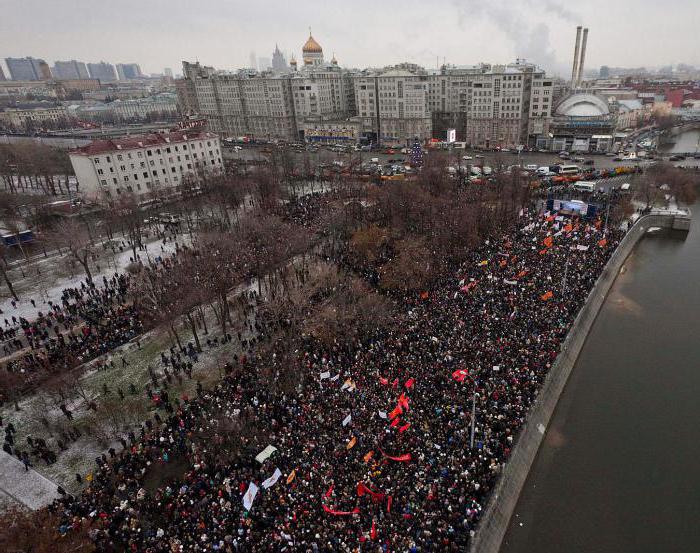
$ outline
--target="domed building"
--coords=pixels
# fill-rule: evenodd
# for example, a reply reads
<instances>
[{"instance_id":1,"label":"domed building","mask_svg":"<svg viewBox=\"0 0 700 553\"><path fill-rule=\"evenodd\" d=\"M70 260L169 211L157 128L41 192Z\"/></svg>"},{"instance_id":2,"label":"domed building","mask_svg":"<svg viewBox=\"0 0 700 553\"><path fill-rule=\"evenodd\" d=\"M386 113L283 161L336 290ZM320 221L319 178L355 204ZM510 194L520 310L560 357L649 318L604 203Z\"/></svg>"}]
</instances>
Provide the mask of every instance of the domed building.
<instances>
[{"instance_id":1,"label":"domed building","mask_svg":"<svg viewBox=\"0 0 700 553\"><path fill-rule=\"evenodd\" d=\"M550 127L551 139L549 147L552 151L567 151L583 153L594 152L606 152L612 147L614 137L615 119L605 98L595 94L586 92L573 92L559 102L554 111L554 117Z\"/></svg>"},{"instance_id":2,"label":"domed building","mask_svg":"<svg viewBox=\"0 0 700 553\"><path fill-rule=\"evenodd\" d=\"M316 41L313 37L310 31L309 37L302 49L302 57L304 66L313 66L322 65L324 62L322 47Z\"/></svg>"}]
</instances>

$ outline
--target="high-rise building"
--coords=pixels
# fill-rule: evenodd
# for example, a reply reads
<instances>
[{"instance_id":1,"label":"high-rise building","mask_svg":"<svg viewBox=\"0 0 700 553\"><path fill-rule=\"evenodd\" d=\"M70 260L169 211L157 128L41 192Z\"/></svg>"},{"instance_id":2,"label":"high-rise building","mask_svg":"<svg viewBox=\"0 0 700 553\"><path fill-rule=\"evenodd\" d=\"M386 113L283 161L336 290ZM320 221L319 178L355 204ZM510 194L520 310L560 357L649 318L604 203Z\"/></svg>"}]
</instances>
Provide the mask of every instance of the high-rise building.
<instances>
[{"instance_id":1,"label":"high-rise building","mask_svg":"<svg viewBox=\"0 0 700 553\"><path fill-rule=\"evenodd\" d=\"M254 51L250 51L249 58L250 68L256 70L258 69L257 62L257 57Z\"/></svg>"},{"instance_id":2,"label":"high-rise building","mask_svg":"<svg viewBox=\"0 0 700 553\"><path fill-rule=\"evenodd\" d=\"M131 63L127 64L117 64L116 69L119 80L124 80L137 79L142 77L141 69L139 65L135 63Z\"/></svg>"},{"instance_id":3,"label":"high-rise building","mask_svg":"<svg viewBox=\"0 0 700 553\"><path fill-rule=\"evenodd\" d=\"M24 80L28 81L47 80L52 78L48 64L44 60L31 57L23 58L5 58L6 63L12 80Z\"/></svg>"},{"instance_id":4,"label":"high-rise building","mask_svg":"<svg viewBox=\"0 0 700 553\"><path fill-rule=\"evenodd\" d=\"M117 80L117 74L113 65L102 61L98 63L88 63L87 67L91 78L99 79L104 82L115 81Z\"/></svg>"},{"instance_id":5,"label":"high-rise building","mask_svg":"<svg viewBox=\"0 0 700 553\"><path fill-rule=\"evenodd\" d=\"M277 72L286 72L289 70L285 59L283 54L276 45L274 51L272 55L272 69Z\"/></svg>"},{"instance_id":6,"label":"high-rise building","mask_svg":"<svg viewBox=\"0 0 700 553\"><path fill-rule=\"evenodd\" d=\"M52 73L55 79L72 80L87 79L90 77L85 63L74 60L69 61L56 61L52 70Z\"/></svg>"}]
</instances>

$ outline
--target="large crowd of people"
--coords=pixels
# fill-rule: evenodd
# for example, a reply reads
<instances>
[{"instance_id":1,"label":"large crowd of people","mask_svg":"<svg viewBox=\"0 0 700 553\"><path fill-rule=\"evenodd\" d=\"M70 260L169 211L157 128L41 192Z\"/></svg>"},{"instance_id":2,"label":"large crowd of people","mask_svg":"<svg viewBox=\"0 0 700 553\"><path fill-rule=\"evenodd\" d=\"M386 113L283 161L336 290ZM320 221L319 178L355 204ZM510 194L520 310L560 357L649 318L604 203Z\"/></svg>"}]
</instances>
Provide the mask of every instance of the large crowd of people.
<instances>
[{"instance_id":1,"label":"large crowd of people","mask_svg":"<svg viewBox=\"0 0 700 553\"><path fill-rule=\"evenodd\" d=\"M54 371L68 369L96 358L122 345L141 333L142 325L136 309L127 299L130 278L124 274L116 274L109 279L104 276L101 285L83 281L78 287L64 289L59 303L49 301L47 312L39 311L36 319L29 321L23 317L11 316L11 321L5 318L5 326L0 337L3 342L3 352L9 359L5 365L8 372L20 372L29 376L40 371Z\"/></svg>"},{"instance_id":2,"label":"large crowd of people","mask_svg":"<svg viewBox=\"0 0 700 553\"><path fill-rule=\"evenodd\" d=\"M142 431L141 440L132 433L111 462L99 458L87 489L77 497L65 496L50 507L61 518L61 533L85 527L100 551L178 552L323 551L464 551L472 537L495 482L514 445L520 429L574 319L620 237L619 231L603 229L601 222L524 211L512 231L486 241L469 254L465 264L438 278L429 289L400 298L395 325L348 344L329 348L308 337L293 359L241 355L226 365L226 375L211 391L199 388L197 396L176 398L154 390L156 417ZM294 375L292 388L276 385L285 373Z\"/></svg>"}]
</instances>

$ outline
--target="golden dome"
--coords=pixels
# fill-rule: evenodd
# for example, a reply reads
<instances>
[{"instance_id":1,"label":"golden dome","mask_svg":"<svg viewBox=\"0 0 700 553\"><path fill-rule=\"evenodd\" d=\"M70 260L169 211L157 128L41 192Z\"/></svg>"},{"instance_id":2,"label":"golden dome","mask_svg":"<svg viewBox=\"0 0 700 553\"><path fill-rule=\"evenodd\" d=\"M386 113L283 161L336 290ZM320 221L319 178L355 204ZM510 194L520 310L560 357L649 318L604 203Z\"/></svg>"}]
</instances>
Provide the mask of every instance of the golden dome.
<instances>
[{"instance_id":1,"label":"golden dome","mask_svg":"<svg viewBox=\"0 0 700 553\"><path fill-rule=\"evenodd\" d=\"M310 34L309 38L305 44L302 49L303 53L322 53L322 49L321 47Z\"/></svg>"}]
</instances>

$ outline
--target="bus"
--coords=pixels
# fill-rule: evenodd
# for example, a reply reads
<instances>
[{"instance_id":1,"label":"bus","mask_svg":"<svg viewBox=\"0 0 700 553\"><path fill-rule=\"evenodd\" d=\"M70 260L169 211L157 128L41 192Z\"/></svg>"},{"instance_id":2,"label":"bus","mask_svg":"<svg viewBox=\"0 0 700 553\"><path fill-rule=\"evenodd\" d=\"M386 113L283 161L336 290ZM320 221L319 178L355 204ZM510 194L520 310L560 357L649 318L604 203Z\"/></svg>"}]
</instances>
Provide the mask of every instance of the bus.
<instances>
[{"instance_id":1,"label":"bus","mask_svg":"<svg viewBox=\"0 0 700 553\"><path fill-rule=\"evenodd\" d=\"M576 165L559 165L559 172L558 170L559 175L576 175L580 174L580 168Z\"/></svg>"}]
</instances>

